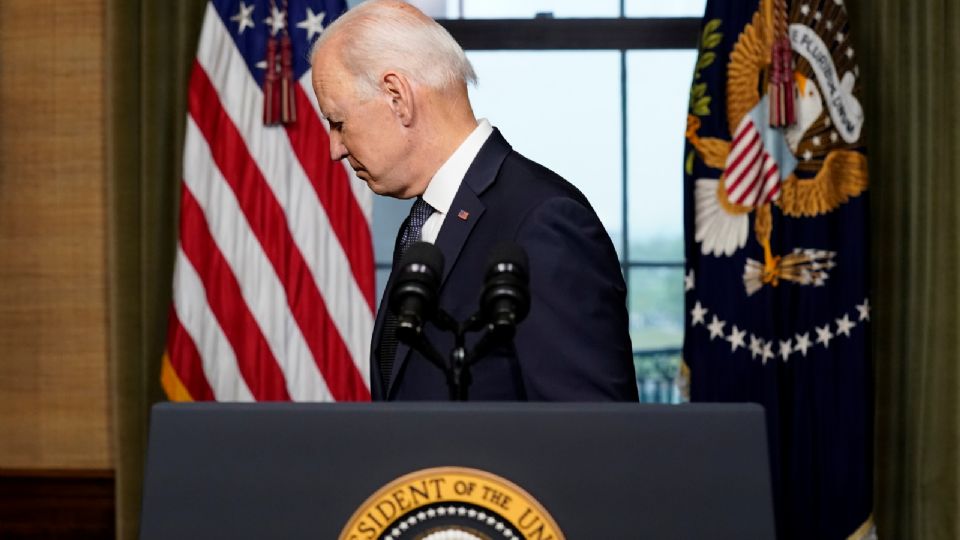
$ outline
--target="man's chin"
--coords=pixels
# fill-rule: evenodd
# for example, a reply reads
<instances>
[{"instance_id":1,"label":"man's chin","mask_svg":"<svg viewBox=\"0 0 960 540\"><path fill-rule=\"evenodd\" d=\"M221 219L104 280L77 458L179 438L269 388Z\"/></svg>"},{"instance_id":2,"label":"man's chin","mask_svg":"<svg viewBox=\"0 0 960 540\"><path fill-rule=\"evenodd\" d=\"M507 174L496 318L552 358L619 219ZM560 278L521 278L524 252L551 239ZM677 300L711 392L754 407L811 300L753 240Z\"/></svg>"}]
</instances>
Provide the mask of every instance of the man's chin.
<instances>
[{"instance_id":1,"label":"man's chin","mask_svg":"<svg viewBox=\"0 0 960 540\"><path fill-rule=\"evenodd\" d=\"M372 192L378 195L385 196L390 196L389 190L383 185L374 181L369 178L364 179L364 180L369 188Z\"/></svg>"},{"instance_id":2,"label":"man's chin","mask_svg":"<svg viewBox=\"0 0 960 540\"><path fill-rule=\"evenodd\" d=\"M367 185L372 192L377 195L399 199L407 199L413 197L413 195L408 195L404 192L399 192L395 189L391 189L386 185L372 181L367 181Z\"/></svg>"}]
</instances>

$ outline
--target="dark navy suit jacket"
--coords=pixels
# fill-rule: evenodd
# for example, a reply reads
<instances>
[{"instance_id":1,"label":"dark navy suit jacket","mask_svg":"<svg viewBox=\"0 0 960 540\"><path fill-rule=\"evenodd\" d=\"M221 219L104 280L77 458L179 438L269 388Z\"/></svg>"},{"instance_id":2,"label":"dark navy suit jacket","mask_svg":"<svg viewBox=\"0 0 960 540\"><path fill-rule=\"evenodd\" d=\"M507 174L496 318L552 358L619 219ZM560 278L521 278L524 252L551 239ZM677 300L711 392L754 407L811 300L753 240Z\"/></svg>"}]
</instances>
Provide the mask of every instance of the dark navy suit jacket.
<instances>
[{"instance_id":1,"label":"dark navy suit jacket","mask_svg":"<svg viewBox=\"0 0 960 540\"><path fill-rule=\"evenodd\" d=\"M469 400L554 400L565 401L638 400L626 306L626 289L615 250L598 217L582 193L558 175L516 153L495 129L469 168L445 218L435 244L446 257L439 306L461 322L477 311L491 249L507 239L525 248L529 258L531 305L528 317L519 324L513 345L499 347L473 365ZM388 389L383 388L378 361L379 345L388 300L386 292L376 319L371 350L371 389L374 400L448 400L446 376L423 356L402 343L398 346ZM453 347L453 337L429 324L424 329L429 339L445 357ZM468 334L468 350L479 338L479 334ZM463 209L469 216L464 220L458 216Z\"/></svg>"}]
</instances>

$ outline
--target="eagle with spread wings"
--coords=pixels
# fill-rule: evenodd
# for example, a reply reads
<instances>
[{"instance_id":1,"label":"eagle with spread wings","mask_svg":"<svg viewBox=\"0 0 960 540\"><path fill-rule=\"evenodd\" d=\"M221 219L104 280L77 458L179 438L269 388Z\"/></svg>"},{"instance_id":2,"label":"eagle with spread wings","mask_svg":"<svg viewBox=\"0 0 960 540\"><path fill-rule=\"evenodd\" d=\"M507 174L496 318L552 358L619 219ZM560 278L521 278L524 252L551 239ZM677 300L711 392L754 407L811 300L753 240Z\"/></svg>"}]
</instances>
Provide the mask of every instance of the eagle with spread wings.
<instances>
[{"instance_id":1,"label":"eagle with spread wings","mask_svg":"<svg viewBox=\"0 0 960 540\"><path fill-rule=\"evenodd\" d=\"M785 5L784 0L762 0L750 23L740 32L727 65L726 110L730 139L697 136L701 120L694 114L689 114L686 136L704 165L721 172L718 178L697 178L695 185L695 239L704 255L730 257L747 244L752 213L754 238L763 248L763 262L747 258L742 276L746 292L751 295L766 285L776 286L782 281L814 286L823 285L834 265L834 251L798 247L785 254L776 254L771 244L774 205L788 219L806 219L829 213L868 188L867 162L859 139L864 112L857 98L857 70L852 47L846 40L847 16L839 1L824 11L812 11L807 4L796 3L778 25L775 8ZM771 91L761 94L763 88L769 89L779 40L785 48L792 95L788 123L771 126Z\"/></svg>"}]
</instances>

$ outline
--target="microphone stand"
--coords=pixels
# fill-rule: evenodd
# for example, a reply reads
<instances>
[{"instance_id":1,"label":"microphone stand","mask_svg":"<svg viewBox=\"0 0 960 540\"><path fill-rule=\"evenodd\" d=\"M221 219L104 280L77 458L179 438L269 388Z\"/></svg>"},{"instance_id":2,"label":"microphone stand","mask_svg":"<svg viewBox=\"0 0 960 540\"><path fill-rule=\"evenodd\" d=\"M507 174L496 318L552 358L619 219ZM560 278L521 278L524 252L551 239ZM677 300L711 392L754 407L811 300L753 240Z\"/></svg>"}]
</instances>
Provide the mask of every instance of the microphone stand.
<instances>
[{"instance_id":1,"label":"microphone stand","mask_svg":"<svg viewBox=\"0 0 960 540\"><path fill-rule=\"evenodd\" d=\"M479 314L474 314L462 323L455 319L441 308L437 313L435 324L441 329L452 332L454 337L454 346L450 353L449 363L445 371L446 371L451 401L468 401L468 387L472 381L470 374L471 359L475 358L475 352L469 355L466 349L465 339L466 333L479 330L484 327L484 323Z\"/></svg>"},{"instance_id":2,"label":"microphone stand","mask_svg":"<svg viewBox=\"0 0 960 540\"><path fill-rule=\"evenodd\" d=\"M413 245L401 261L403 282L394 283L390 298L391 308L397 315L397 338L419 352L446 375L450 401L467 401L471 377L470 368L496 345L513 340L517 323L524 318L529 308L530 296L528 288L527 255L519 245L509 243L496 247L481 298L481 309L462 323L438 306L438 293L443 265L443 256L436 247L422 242ZM454 346L447 361L428 340L423 331L424 323L433 321L439 330L451 332L454 338ZM471 352L466 349L466 333L486 330Z\"/></svg>"},{"instance_id":3,"label":"microphone stand","mask_svg":"<svg viewBox=\"0 0 960 540\"><path fill-rule=\"evenodd\" d=\"M398 335L414 349L422 354L445 374L449 390L450 401L468 401L468 389L471 382L470 368L496 344L504 338L512 337L512 332L505 332L500 329L485 323L480 313L476 313L461 323L440 308L433 323L441 330L451 332L454 337L454 347L450 353L449 360L445 361L443 357L424 335L422 331L414 331ZM468 332L475 332L487 328L487 330L475 347L468 353L465 342L465 337Z\"/></svg>"}]
</instances>

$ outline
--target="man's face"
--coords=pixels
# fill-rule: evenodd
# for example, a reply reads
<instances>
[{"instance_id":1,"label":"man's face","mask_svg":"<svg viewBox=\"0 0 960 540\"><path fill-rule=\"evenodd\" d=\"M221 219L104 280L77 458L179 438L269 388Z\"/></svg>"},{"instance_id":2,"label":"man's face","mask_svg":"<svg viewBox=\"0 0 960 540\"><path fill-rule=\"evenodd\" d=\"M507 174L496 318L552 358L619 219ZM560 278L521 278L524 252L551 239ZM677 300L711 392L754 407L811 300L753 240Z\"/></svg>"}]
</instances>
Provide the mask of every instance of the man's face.
<instances>
[{"instance_id":1,"label":"man's face","mask_svg":"<svg viewBox=\"0 0 960 540\"><path fill-rule=\"evenodd\" d=\"M404 129L391 108L389 98L386 93L379 93L371 99L359 99L355 90L353 78L330 50L321 50L316 54L313 64L313 85L322 112L330 124L330 153L333 160L346 159L359 177L377 194L399 197L410 197L406 192L411 182L406 161L408 150Z\"/></svg>"}]
</instances>

